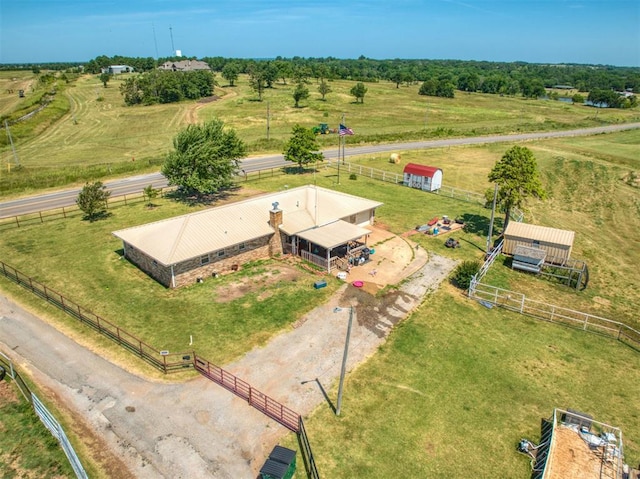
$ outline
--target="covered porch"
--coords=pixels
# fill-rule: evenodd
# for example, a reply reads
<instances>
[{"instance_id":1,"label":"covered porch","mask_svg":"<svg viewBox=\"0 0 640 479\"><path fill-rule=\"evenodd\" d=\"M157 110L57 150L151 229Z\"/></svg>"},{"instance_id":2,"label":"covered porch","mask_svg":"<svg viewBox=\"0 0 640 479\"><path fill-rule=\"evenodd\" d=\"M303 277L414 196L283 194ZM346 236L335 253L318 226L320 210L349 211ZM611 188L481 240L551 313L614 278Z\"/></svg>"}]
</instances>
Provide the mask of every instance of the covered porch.
<instances>
[{"instance_id":1,"label":"covered porch","mask_svg":"<svg viewBox=\"0 0 640 479\"><path fill-rule=\"evenodd\" d=\"M292 237L291 249L293 254L299 255L304 259L324 269L329 273L335 269L349 270L350 265L361 264L369 259L370 250L367 245L368 238L371 233L371 230L340 220L327 225L310 229Z\"/></svg>"}]
</instances>

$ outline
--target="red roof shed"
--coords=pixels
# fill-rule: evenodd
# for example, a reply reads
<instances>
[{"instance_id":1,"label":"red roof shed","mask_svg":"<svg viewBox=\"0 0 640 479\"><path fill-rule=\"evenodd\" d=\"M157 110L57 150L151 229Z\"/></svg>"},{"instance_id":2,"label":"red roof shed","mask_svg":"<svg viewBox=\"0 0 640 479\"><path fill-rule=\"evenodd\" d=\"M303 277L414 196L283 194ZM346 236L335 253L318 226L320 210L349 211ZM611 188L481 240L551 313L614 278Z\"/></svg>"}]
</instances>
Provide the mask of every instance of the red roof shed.
<instances>
[{"instance_id":1,"label":"red roof shed","mask_svg":"<svg viewBox=\"0 0 640 479\"><path fill-rule=\"evenodd\" d=\"M442 185L442 170L436 167L416 164L408 163L403 170L404 176L404 182L407 186L428 191L434 191L440 189Z\"/></svg>"}]
</instances>

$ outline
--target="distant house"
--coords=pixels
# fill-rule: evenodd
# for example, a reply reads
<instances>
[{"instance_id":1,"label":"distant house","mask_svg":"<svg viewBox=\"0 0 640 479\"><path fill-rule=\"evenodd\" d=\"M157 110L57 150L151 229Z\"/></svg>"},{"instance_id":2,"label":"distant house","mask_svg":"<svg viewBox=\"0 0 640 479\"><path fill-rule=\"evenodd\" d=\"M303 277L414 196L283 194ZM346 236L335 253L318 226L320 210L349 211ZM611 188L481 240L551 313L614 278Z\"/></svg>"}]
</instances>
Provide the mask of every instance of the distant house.
<instances>
[{"instance_id":1,"label":"distant house","mask_svg":"<svg viewBox=\"0 0 640 479\"><path fill-rule=\"evenodd\" d=\"M287 253L298 255L330 272L340 263L365 250L368 236L372 232L364 227L373 224L376 210L383 203L315 186L303 186L152 223L113 232L115 236L123 241L124 256L150 276L167 287L174 288L194 283L205 278L236 270L244 263Z\"/></svg>"},{"instance_id":2,"label":"distant house","mask_svg":"<svg viewBox=\"0 0 640 479\"><path fill-rule=\"evenodd\" d=\"M197 60L183 60L179 61L168 61L159 66L158 69L166 71L190 71L205 70L210 71L211 69L209 65L205 62Z\"/></svg>"},{"instance_id":3,"label":"distant house","mask_svg":"<svg viewBox=\"0 0 640 479\"><path fill-rule=\"evenodd\" d=\"M442 178L443 174L441 169L436 167L421 165L412 163L408 163L405 167L403 171L404 178L403 179L404 185L426 191L434 191L439 190L442 186Z\"/></svg>"},{"instance_id":4,"label":"distant house","mask_svg":"<svg viewBox=\"0 0 640 479\"><path fill-rule=\"evenodd\" d=\"M101 69L101 72L116 75L116 74L129 73L134 72L134 68L130 66L126 65L111 65L109 66Z\"/></svg>"}]
</instances>

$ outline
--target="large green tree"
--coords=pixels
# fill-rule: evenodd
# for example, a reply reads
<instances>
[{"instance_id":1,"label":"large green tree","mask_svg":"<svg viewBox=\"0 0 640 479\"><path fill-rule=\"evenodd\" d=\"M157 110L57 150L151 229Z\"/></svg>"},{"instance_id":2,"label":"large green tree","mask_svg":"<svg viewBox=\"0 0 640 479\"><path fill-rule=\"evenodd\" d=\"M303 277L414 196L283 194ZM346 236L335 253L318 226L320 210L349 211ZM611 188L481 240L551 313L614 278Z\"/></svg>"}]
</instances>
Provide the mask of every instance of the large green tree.
<instances>
[{"instance_id":1,"label":"large green tree","mask_svg":"<svg viewBox=\"0 0 640 479\"><path fill-rule=\"evenodd\" d=\"M501 159L497 161L488 176L489 181L498 184L497 204L501 206L505 213L504 228L506 229L510 216L513 207L522 207L529 196L544 199L546 195L541 183L536 160L532 152L527 147L514 146L505 152ZM486 195L493 198L493 188Z\"/></svg>"},{"instance_id":2,"label":"large green tree","mask_svg":"<svg viewBox=\"0 0 640 479\"><path fill-rule=\"evenodd\" d=\"M297 163L301 171L305 165L314 164L318 161L323 161L324 157L322 153L318 152L319 148L316 137L312 130L308 129L296 124L292 130L292 135L285 146L283 154L285 160Z\"/></svg>"},{"instance_id":3,"label":"large green tree","mask_svg":"<svg viewBox=\"0 0 640 479\"><path fill-rule=\"evenodd\" d=\"M81 211L85 212L85 218L92 222L104 215L106 213L107 205L107 201L110 193L102 182L98 181L86 183L79 193L76 202Z\"/></svg>"},{"instance_id":4,"label":"large green tree","mask_svg":"<svg viewBox=\"0 0 640 479\"><path fill-rule=\"evenodd\" d=\"M234 130L225 130L223 122L217 118L206 123L189 125L175 136L173 140L174 150L169 153L162 168L162 173L168 180L170 185L175 185L181 187L188 193L195 193L200 196L216 192L232 186L232 178L238 171L238 160L246 155L246 147Z\"/></svg>"}]
</instances>

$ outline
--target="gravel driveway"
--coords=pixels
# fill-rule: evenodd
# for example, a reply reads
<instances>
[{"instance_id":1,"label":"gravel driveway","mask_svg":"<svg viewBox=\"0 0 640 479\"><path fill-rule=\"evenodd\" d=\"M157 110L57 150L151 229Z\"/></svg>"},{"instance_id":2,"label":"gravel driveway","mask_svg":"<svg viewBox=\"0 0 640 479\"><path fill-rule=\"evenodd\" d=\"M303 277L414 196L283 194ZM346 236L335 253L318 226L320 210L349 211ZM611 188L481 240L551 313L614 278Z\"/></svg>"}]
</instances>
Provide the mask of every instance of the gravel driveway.
<instances>
[{"instance_id":1,"label":"gravel driveway","mask_svg":"<svg viewBox=\"0 0 640 479\"><path fill-rule=\"evenodd\" d=\"M0 297L0 346L43 387L48 395L78 416L78 425L94 433L95 446L105 448L102 464L113 478L255 478L270 450L288 431L221 387L201 377L182 383L155 382L132 374L98 356L4 297ZM339 376L350 306L355 306L356 316L351 335L348 366L349 371L375 352L393 326L422 302L424 295L437 288L455 266L455 261L431 254L428 262L415 271L399 288L378 299L346 283L325 305L314 309L290 331L275 338L263 348L255 349L225 368L304 416L320 405L328 406L320 386L329 392Z\"/></svg>"}]
</instances>

